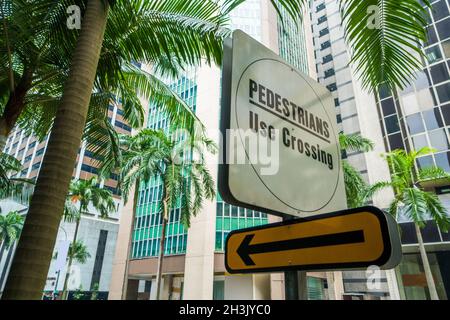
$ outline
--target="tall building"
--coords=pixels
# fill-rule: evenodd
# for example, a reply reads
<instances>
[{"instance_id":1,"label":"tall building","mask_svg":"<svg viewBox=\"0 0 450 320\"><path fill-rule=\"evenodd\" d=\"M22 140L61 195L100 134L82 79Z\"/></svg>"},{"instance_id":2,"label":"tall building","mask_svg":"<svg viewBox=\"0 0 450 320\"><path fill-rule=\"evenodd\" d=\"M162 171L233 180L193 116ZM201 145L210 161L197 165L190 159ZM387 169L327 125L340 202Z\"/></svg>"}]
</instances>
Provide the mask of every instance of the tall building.
<instances>
[{"instance_id":1,"label":"tall building","mask_svg":"<svg viewBox=\"0 0 450 320\"><path fill-rule=\"evenodd\" d=\"M419 158L416 164L417 168L436 166L443 168L446 172L450 172L450 75L450 0L432 1L432 9L427 9L429 16L427 29L428 33L428 41L425 45L424 50L425 57L423 71L419 72L414 82L403 90L394 90L394 92L381 88L377 97L377 104L382 132L386 149L390 151L395 149L418 150L423 147L429 147L436 149L434 153ZM402 298L407 299L430 299L422 264L417 245L417 236L414 224L401 214L399 218L401 229L404 256L401 264L397 269L397 277ZM440 300L450 299L450 234L439 229L434 221L429 220L421 231L427 252ZM450 185L447 180L422 183L425 188L436 193L450 213Z\"/></svg>"},{"instance_id":2,"label":"tall building","mask_svg":"<svg viewBox=\"0 0 450 320\"><path fill-rule=\"evenodd\" d=\"M320 82L327 86L334 94L338 120L344 133L359 133L375 142L375 152L362 153L350 153L346 155L348 161L362 173L367 182L371 184L381 180L389 180L389 170L381 159L380 154L394 149L417 150L427 145L438 150L433 154L422 157L418 160L417 167L425 167L436 165L450 171L448 129L450 122L450 83L449 79L450 31L449 0L432 1L428 29L429 40L424 49L426 58L424 71L418 74L413 84L404 90L391 92L381 87L377 95L369 95L362 90L357 76L349 65L349 52L345 42L338 5L335 1L313 0L310 2L316 57L316 67ZM344 272L344 291L350 295L379 295L386 296L389 292L394 299L429 299L422 263L418 252L417 237L413 223L401 215L398 219L400 224L404 256L402 262L395 270L386 272L386 277L380 291L367 290L366 277L362 272ZM449 295L449 278L448 274L449 260L448 246L449 234L439 229L434 222L428 221L421 234L425 242L440 299L447 299ZM447 208L450 206L449 185L444 181L425 184L427 188L436 192ZM386 191L373 198L373 204L381 208L387 208L393 196L391 192Z\"/></svg>"},{"instance_id":3,"label":"tall building","mask_svg":"<svg viewBox=\"0 0 450 320\"><path fill-rule=\"evenodd\" d=\"M73 268L74 272L69 283L69 290L81 289L83 291L89 291L98 286L100 297L106 298L108 293L113 259L119 223L119 215L121 208L121 199L117 187L117 177L113 174L109 179L100 182L100 186L111 191L117 205L117 210L113 212L106 218L101 218L98 212L92 207L87 208L90 214L83 214L81 220L77 239L82 240L86 246L90 256L84 264L73 262ZM4 152L14 156L22 163L22 170L15 176L36 181L47 146L48 136L41 141L35 136L27 134L25 130L16 128L8 137ZM76 164L73 171L73 179L88 179L97 175L98 167L93 153L86 148L86 144L84 142L79 149ZM117 132L128 135L132 130L123 117L123 112L118 103L110 103L108 113L108 117ZM66 268L57 271L55 258L50 265L45 291L50 294L56 290L61 291L63 287ZM28 195L4 200L0 203L4 213L16 210L26 215L27 207L27 198L32 191L28 189ZM56 253L64 242L73 240L75 230L75 224L62 221L59 228L55 248ZM0 292L6 283L6 277L11 264L16 244L6 252L0 264Z\"/></svg>"},{"instance_id":4,"label":"tall building","mask_svg":"<svg viewBox=\"0 0 450 320\"><path fill-rule=\"evenodd\" d=\"M347 134L359 134L375 142L375 149L371 152L350 152L344 153L343 158L359 171L367 183L373 184L379 181L389 181L389 169L380 155L385 151L382 132L379 124L375 97L364 91L353 68L349 66L350 58L349 50L345 42L339 5L336 1L310 0L310 15L314 45L315 65L319 82L326 86L332 92L336 109L336 117L340 132ZM343 273L344 294L349 296L353 295L366 298L387 298L390 294L395 296L396 288L389 288L390 283L395 286L395 281L392 274L388 273L389 281L383 271L379 289L368 289L366 271L362 269L360 272L352 271ZM373 200L373 204L381 208L386 208L394 194L387 190L377 194Z\"/></svg>"},{"instance_id":5,"label":"tall building","mask_svg":"<svg viewBox=\"0 0 450 320\"><path fill-rule=\"evenodd\" d=\"M265 224L278 219L264 213L230 205L224 202L218 193L216 201L206 201L200 214L192 219L190 228L186 230L180 222L179 208L173 209L169 217L163 268L162 299L282 299L284 294L283 276L279 274L262 274L235 276L228 275L224 266L224 244L228 233L232 230ZM157 204L161 197L160 179L156 177L140 186L128 269L127 299L154 299L156 295L155 284L161 227L161 216L158 212ZM283 26L269 0L248 0L231 12L231 24L234 29L241 29L276 52L305 73L310 73L308 60L312 57L307 54L307 44L304 25L308 22L295 22L282 12L286 18ZM219 138L218 134L220 107L220 70L216 67L202 67L190 71L169 86L183 98L203 122L209 132L208 136L218 142ZM109 299L120 299L122 294L127 255L127 245L130 235L132 206L129 204L124 207L121 223ZM328 293L324 290L325 274L311 274L308 283L312 298L324 298ZM147 126L156 129L165 128L167 123L166 117L150 105ZM207 155L207 163L215 181L217 180L218 155Z\"/></svg>"}]
</instances>

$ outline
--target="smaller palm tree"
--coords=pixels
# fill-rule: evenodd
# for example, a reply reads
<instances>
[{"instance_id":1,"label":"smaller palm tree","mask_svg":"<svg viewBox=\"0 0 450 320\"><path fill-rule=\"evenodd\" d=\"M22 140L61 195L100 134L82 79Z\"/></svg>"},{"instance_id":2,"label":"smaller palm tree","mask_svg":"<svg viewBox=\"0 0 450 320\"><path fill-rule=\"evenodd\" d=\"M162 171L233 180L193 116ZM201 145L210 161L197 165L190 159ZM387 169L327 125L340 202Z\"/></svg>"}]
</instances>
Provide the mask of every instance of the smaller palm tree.
<instances>
[{"instance_id":1,"label":"smaller palm tree","mask_svg":"<svg viewBox=\"0 0 450 320\"><path fill-rule=\"evenodd\" d=\"M203 151L215 152L215 146L212 141L204 137L203 133L199 134L194 134L181 142L163 131L157 131L149 129L144 129L132 137L122 136L123 158L123 163L121 175L121 183L124 196L128 194L131 188L135 187L134 212L136 208L136 203L140 182L147 181L153 177L161 177L162 196L159 206L162 217L161 239L159 251L156 287L157 299L159 299L167 224L171 210L176 207L180 208L180 218L185 227L189 227L191 217L197 215L205 198L212 200L215 196L215 185L211 176L204 163ZM131 247L131 239L130 237L129 250Z\"/></svg>"},{"instance_id":2,"label":"smaller palm tree","mask_svg":"<svg viewBox=\"0 0 450 320\"><path fill-rule=\"evenodd\" d=\"M5 215L0 215L0 261L2 260L5 250L13 245L15 241L19 238L23 225L24 220L23 216L16 211L12 211Z\"/></svg>"},{"instance_id":3,"label":"smaller palm tree","mask_svg":"<svg viewBox=\"0 0 450 320\"><path fill-rule=\"evenodd\" d=\"M20 161L14 157L5 153L0 150L0 200L6 198L17 195L22 195L26 194L24 191L27 186L33 186L34 182L29 179L19 178L13 176L21 171L22 166ZM24 200L28 203L28 198ZM1 213L1 206L0 211Z\"/></svg>"},{"instance_id":4,"label":"smaller palm tree","mask_svg":"<svg viewBox=\"0 0 450 320\"><path fill-rule=\"evenodd\" d=\"M421 185L421 182L429 180L444 179L450 180L450 176L442 169L438 167L432 167L416 169L416 162L417 158L434 152L434 150L426 147L416 151L407 152L403 150L395 150L389 153L384 156L391 170L391 182L384 182L385 186L389 186L394 190L395 198L391 203L389 209L389 213L396 218L401 213L414 222L418 241L419 249L424 268L431 299L435 301L439 299L426 252L420 229L425 227L427 220L433 219L442 231L447 231L450 225L450 219L444 206L436 194L425 190Z\"/></svg>"},{"instance_id":5,"label":"smaller palm tree","mask_svg":"<svg viewBox=\"0 0 450 320\"><path fill-rule=\"evenodd\" d=\"M11 174L18 173L21 169L21 164L19 160L12 156L5 153L3 153L0 149L0 189L2 190L8 187L12 184L11 178L8 176Z\"/></svg>"},{"instance_id":6,"label":"smaller palm tree","mask_svg":"<svg viewBox=\"0 0 450 320\"><path fill-rule=\"evenodd\" d=\"M79 228L82 214L89 213L88 208L90 204L99 212L102 218L106 218L112 212L116 210L116 206L110 191L99 187L97 178L93 177L87 180L76 180L72 181L69 189L69 193L67 197L64 213L64 220L68 222L75 222L75 230L73 240L71 246L76 247ZM70 274L70 269L72 265L74 256L68 254L68 266L65 278L62 296L64 300L67 299L67 287Z\"/></svg>"},{"instance_id":7,"label":"smaller palm tree","mask_svg":"<svg viewBox=\"0 0 450 320\"><path fill-rule=\"evenodd\" d=\"M385 183L379 182L371 185L366 182L362 176L347 160L342 160L344 181L347 199L347 206L350 208L357 208L366 205L367 203L377 192L386 187ZM374 143L370 140L358 134L351 134L347 135L340 132L339 139L340 146L342 150L354 152L365 152L372 151L374 147Z\"/></svg>"},{"instance_id":8,"label":"smaller palm tree","mask_svg":"<svg viewBox=\"0 0 450 320\"><path fill-rule=\"evenodd\" d=\"M80 240L76 240L76 241L72 243L69 247L68 254L68 259L71 259L81 264L85 264L86 262L91 256L86 245Z\"/></svg>"}]
</instances>

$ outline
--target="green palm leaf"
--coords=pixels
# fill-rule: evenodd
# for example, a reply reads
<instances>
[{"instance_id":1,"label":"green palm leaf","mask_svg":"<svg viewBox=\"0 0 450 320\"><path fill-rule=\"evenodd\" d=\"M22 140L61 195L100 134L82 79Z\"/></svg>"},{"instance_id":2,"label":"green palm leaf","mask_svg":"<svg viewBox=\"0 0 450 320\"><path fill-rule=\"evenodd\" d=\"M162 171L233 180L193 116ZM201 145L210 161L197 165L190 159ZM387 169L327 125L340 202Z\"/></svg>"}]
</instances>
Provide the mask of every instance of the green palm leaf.
<instances>
[{"instance_id":1,"label":"green palm leaf","mask_svg":"<svg viewBox=\"0 0 450 320\"><path fill-rule=\"evenodd\" d=\"M422 7L422 3L429 5L429 1L409 0L367 0L363 1L357 0L339 0L345 29L345 37L353 52L351 63L353 64L365 88L371 90L384 83L390 88L403 88L415 78L415 73L423 68L420 58L423 54L420 43L426 42L427 36L425 26L427 25L426 10ZM375 14L378 23L371 25L371 14ZM372 9L379 10L373 13Z\"/></svg>"}]
</instances>

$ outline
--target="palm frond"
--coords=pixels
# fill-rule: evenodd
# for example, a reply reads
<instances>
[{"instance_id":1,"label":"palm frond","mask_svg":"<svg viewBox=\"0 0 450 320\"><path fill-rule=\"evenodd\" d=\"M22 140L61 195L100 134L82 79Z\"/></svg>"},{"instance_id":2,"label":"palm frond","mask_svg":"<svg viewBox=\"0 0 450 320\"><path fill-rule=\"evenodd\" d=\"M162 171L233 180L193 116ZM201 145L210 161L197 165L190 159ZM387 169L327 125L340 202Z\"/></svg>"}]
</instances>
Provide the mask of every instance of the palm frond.
<instances>
[{"instance_id":1,"label":"palm frond","mask_svg":"<svg viewBox=\"0 0 450 320\"><path fill-rule=\"evenodd\" d=\"M355 151L365 152L372 151L374 147L374 143L369 139L361 136L360 134L346 134L340 133L339 136L339 141L341 149L348 151L357 152Z\"/></svg>"},{"instance_id":2,"label":"palm frond","mask_svg":"<svg viewBox=\"0 0 450 320\"><path fill-rule=\"evenodd\" d=\"M444 179L448 180L450 183L450 174L449 174L443 169L439 167L425 167L427 168L422 168L418 170L418 180L421 181L431 180Z\"/></svg>"},{"instance_id":3,"label":"palm frond","mask_svg":"<svg viewBox=\"0 0 450 320\"><path fill-rule=\"evenodd\" d=\"M80 240L76 240L75 242L70 244L68 254L68 258L70 257L75 261L81 264L84 264L91 256L88 250L88 247Z\"/></svg>"},{"instance_id":4,"label":"palm frond","mask_svg":"<svg viewBox=\"0 0 450 320\"><path fill-rule=\"evenodd\" d=\"M427 35L425 27L427 23L427 13L422 4L429 5L429 1L411 0L400 1L396 0L341 0L339 1L345 32L345 37L353 52L351 61L363 84L366 89L373 90L384 84L390 88L403 88L413 80L417 71L421 70L422 66L421 58L423 54L421 50L421 44L427 41Z\"/></svg>"},{"instance_id":5,"label":"palm frond","mask_svg":"<svg viewBox=\"0 0 450 320\"><path fill-rule=\"evenodd\" d=\"M431 217L436 223L442 231L447 232L450 226L450 218L445 207L439 199L437 195L433 193L429 192L424 192L423 197L427 207L429 213Z\"/></svg>"},{"instance_id":6,"label":"palm frond","mask_svg":"<svg viewBox=\"0 0 450 320\"><path fill-rule=\"evenodd\" d=\"M404 206L404 210L402 212L406 215L413 221L421 227L425 225L426 216L427 212L427 202L425 196L426 192L423 191L415 187L411 187L403 190L403 198L402 198Z\"/></svg>"}]
</instances>

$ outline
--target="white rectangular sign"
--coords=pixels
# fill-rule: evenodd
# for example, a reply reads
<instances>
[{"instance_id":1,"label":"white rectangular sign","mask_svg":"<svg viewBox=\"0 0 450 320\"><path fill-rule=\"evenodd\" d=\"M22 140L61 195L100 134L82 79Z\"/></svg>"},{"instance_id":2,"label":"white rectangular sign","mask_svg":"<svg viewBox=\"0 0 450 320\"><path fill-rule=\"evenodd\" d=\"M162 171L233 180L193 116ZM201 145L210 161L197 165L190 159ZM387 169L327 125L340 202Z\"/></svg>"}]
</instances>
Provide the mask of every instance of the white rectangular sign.
<instances>
[{"instance_id":1,"label":"white rectangular sign","mask_svg":"<svg viewBox=\"0 0 450 320\"><path fill-rule=\"evenodd\" d=\"M222 100L221 129L223 138L222 145L222 163L219 168L219 190L224 200L228 203L278 215L291 215L303 217L339 210L347 208L341 161L341 154L332 94L322 85L293 67L273 52L238 29L225 43L222 82Z\"/></svg>"}]
</instances>

